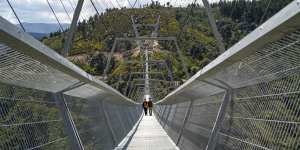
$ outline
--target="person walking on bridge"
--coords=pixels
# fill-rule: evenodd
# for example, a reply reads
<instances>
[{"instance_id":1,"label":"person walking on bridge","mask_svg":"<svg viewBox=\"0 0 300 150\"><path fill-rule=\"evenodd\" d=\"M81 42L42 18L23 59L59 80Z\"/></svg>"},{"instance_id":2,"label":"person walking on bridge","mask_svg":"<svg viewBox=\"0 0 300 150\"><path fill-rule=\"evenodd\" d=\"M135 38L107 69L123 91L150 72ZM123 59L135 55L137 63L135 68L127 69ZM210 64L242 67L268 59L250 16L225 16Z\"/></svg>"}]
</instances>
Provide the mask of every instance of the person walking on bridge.
<instances>
[{"instance_id":1,"label":"person walking on bridge","mask_svg":"<svg viewBox=\"0 0 300 150\"><path fill-rule=\"evenodd\" d=\"M152 111L153 105L151 97L148 102L149 115L152 116Z\"/></svg>"},{"instance_id":2,"label":"person walking on bridge","mask_svg":"<svg viewBox=\"0 0 300 150\"><path fill-rule=\"evenodd\" d=\"M142 104L144 111L145 115L147 115L148 103L146 100L145 98Z\"/></svg>"}]
</instances>

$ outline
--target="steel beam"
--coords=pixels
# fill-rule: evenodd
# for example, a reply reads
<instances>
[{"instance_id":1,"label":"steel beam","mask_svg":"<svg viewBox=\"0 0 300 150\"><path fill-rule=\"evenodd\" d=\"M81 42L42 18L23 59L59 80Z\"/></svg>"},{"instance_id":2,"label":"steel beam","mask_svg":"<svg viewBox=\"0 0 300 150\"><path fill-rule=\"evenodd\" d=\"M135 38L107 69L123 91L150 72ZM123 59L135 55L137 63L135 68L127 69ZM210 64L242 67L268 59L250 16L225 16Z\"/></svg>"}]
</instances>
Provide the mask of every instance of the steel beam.
<instances>
[{"instance_id":1,"label":"steel beam","mask_svg":"<svg viewBox=\"0 0 300 150\"><path fill-rule=\"evenodd\" d=\"M164 106L163 107L163 111L161 115L160 116L160 124L162 124L163 118L164 115L168 106L168 105Z\"/></svg>"},{"instance_id":2,"label":"steel beam","mask_svg":"<svg viewBox=\"0 0 300 150\"><path fill-rule=\"evenodd\" d=\"M217 41L217 45L219 49L220 54L221 53L225 52L225 50L226 50L224 45L222 36L221 35L218 30L217 26L211 11L211 7L207 0L202 0L203 3L206 9L207 14L208 16L209 22L212 28L213 33Z\"/></svg>"},{"instance_id":3,"label":"steel beam","mask_svg":"<svg viewBox=\"0 0 300 150\"><path fill-rule=\"evenodd\" d=\"M148 63L151 64L162 64L166 66L168 73L169 78L170 76L171 81L173 81L173 75L172 70L168 64L167 65L166 61L162 60L149 60ZM130 64L128 63L141 63L142 64L146 62L143 61L128 61L124 63ZM150 78L149 80L151 80Z\"/></svg>"},{"instance_id":4,"label":"steel beam","mask_svg":"<svg viewBox=\"0 0 300 150\"><path fill-rule=\"evenodd\" d=\"M190 101L189 106L188 104L188 108L185 114L182 126L181 127L179 132L179 136L177 140L176 145L178 145L181 139L185 126L189 118L190 114L192 110L192 108L194 101Z\"/></svg>"},{"instance_id":5,"label":"steel beam","mask_svg":"<svg viewBox=\"0 0 300 150\"><path fill-rule=\"evenodd\" d=\"M86 84L87 83L82 82L78 82L74 84L58 92L61 93L62 93L73 90L74 89L82 86Z\"/></svg>"},{"instance_id":6,"label":"steel beam","mask_svg":"<svg viewBox=\"0 0 300 150\"><path fill-rule=\"evenodd\" d=\"M173 81L174 80L173 75L172 68L171 70L172 66L168 66L170 65L165 61L165 65L167 69L168 73L168 77L169 76L171 81Z\"/></svg>"},{"instance_id":7,"label":"steel beam","mask_svg":"<svg viewBox=\"0 0 300 150\"><path fill-rule=\"evenodd\" d=\"M164 129L165 127L168 123L168 119L170 115L171 111L173 107L173 105L168 105L170 106L168 110L167 117L166 115L165 121L163 127ZM174 106L176 107L174 108L175 110L177 106L176 103Z\"/></svg>"},{"instance_id":8,"label":"steel beam","mask_svg":"<svg viewBox=\"0 0 300 150\"><path fill-rule=\"evenodd\" d=\"M60 111L62 118L64 122L65 128L65 130L69 138L71 143L72 149L77 150L84 150L84 148L78 132L76 128L76 126L74 122L70 111L68 107L64 96L63 93L59 92L60 93L55 93L54 92L53 97Z\"/></svg>"},{"instance_id":9,"label":"steel beam","mask_svg":"<svg viewBox=\"0 0 300 150\"><path fill-rule=\"evenodd\" d=\"M130 88L128 96L130 99L132 96L133 91L136 89L136 86L134 86Z\"/></svg>"},{"instance_id":10,"label":"steel beam","mask_svg":"<svg viewBox=\"0 0 300 150\"><path fill-rule=\"evenodd\" d=\"M126 93L124 94L128 95L128 90L130 86L131 88L132 82L129 80L132 80L132 76L133 75L129 74L129 78L127 82L126 80L127 84L126 82Z\"/></svg>"},{"instance_id":11,"label":"steel beam","mask_svg":"<svg viewBox=\"0 0 300 150\"><path fill-rule=\"evenodd\" d=\"M139 41L144 40L150 40L165 41L175 41L176 39L176 37L130 37L126 38L116 38L117 41L134 41L141 40Z\"/></svg>"},{"instance_id":12,"label":"steel beam","mask_svg":"<svg viewBox=\"0 0 300 150\"><path fill-rule=\"evenodd\" d=\"M156 24L135 24L136 27L152 27L154 28L158 25Z\"/></svg>"},{"instance_id":13,"label":"steel beam","mask_svg":"<svg viewBox=\"0 0 300 150\"><path fill-rule=\"evenodd\" d=\"M187 78L190 78L190 75L188 71L187 66L186 64L182 53L176 40L174 41L176 49L176 50L179 56L181 63L182 66Z\"/></svg>"},{"instance_id":14,"label":"steel beam","mask_svg":"<svg viewBox=\"0 0 300 150\"><path fill-rule=\"evenodd\" d=\"M204 80L200 80L200 81L213 86L217 87L221 89L227 90L227 87L225 87L221 85L208 81Z\"/></svg>"},{"instance_id":15,"label":"steel beam","mask_svg":"<svg viewBox=\"0 0 300 150\"><path fill-rule=\"evenodd\" d=\"M127 80L129 81L123 80L117 82L123 82L121 83L125 82L129 82L140 81L144 81L144 79L142 78L136 78L131 81ZM157 79L149 79L149 81L160 82L169 83L173 81L169 81Z\"/></svg>"},{"instance_id":16,"label":"steel beam","mask_svg":"<svg viewBox=\"0 0 300 150\"><path fill-rule=\"evenodd\" d=\"M138 37L139 37L139 33L137 28L139 26L135 24L135 21L133 16L131 16L132 25L134 30L135 36Z\"/></svg>"},{"instance_id":17,"label":"steel beam","mask_svg":"<svg viewBox=\"0 0 300 150\"><path fill-rule=\"evenodd\" d=\"M117 41L118 40L114 40L114 42L110 53L107 59L106 68L105 66L104 74L104 78L107 79L107 73L108 73L111 61L112 58L115 50L116 49Z\"/></svg>"},{"instance_id":18,"label":"steel beam","mask_svg":"<svg viewBox=\"0 0 300 150\"><path fill-rule=\"evenodd\" d=\"M213 128L210 135L209 140L207 145L206 150L215 150L215 148L217 144L218 140L219 132L221 129L222 124L224 120L226 112L226 109L231 100L233 95L233 91L231 87L226 83L218 81L219 82L224 85L224 86L228 88L225 91L225 93L220 107L219 108L218 114L215 121ZM216 85L214 84L210 84L214 86ZM218 85L216 86L220 88L222 88L218 86ZM209 83L208 81L207 83Z\"/></svg>"},{"instance_id":19,"label":"steel beam","mask_svg":"<svg viewBox=\"0 0 300 150\"><path fill-rule=\"evenodd\" d=\"M72 47L73 37L74 37L74 33L76 30L76 28L78 20L83 4L84 0L78 0L77 7L76 5L75 11L73 15L73 19L72 20L71 25L68 32L67 31L67 35L64 45L64 47L62 55L66 57L67 55L68 57L69 51Z\"/></svg>"},{"instance_id":20,"label":"steel beam","mask_svg":"<svg viewBox=\"0 0 300 150\"><path fill-rule=\"evenodd\" d=\"M145 72L131 72L131 74L135 75L136 74L145 74ZM149 72L149 74L164 74L161 72Z\"/></svg>"},{"instance_id":21,"label":"steel beam","mask_svg":"<svg viewBox=\"0 0 300 150\"><path fill-rule=\"evenodd\" d=\"M105 103L103 99L101 104L102 108L101 109L104 115L105 122L109 129L113 142L114 146L115 145L119 144L116 142L118 141L113 129L112 126L111 122L110 122L108 114L105 108L107 107L104 107Z\"/></svg>"},{"instance_id":22,"label":"steel beam","mask_svg":"<svg viewBox=\"0 0 300 150\"><path fill-rule=\"evenodd\" d=\"M148 63L155 64L155 63L159 64L163 64L166 62L163 60L149 60ZM132 61L129 60L125 62L123 62L127 64L134 63L142 63L142 64L146 62L144 61L138 61L130 60Z\"/></svg>"},{"instance_id":23,"label":"steel beam","mask_svg":"<svg viewBox=\"0 0 300 150\"><path fill-rule=\"evenodd\" d=\"M160 24L160 16L158 16L157 20L157 24L156 22L154 30L152 33L152 37L157 37L158 35Z\"/></svg>"}]
</instances>

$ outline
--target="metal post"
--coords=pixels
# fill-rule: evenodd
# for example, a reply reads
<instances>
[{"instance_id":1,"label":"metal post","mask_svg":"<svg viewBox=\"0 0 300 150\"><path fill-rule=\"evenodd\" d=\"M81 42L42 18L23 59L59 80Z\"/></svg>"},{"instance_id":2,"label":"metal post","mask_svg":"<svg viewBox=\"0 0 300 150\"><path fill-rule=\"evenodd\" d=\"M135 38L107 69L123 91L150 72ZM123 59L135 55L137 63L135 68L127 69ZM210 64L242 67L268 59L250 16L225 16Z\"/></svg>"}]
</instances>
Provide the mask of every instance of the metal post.
<instances>
[{"instance_id":1,"label":"metal post","mask_svg":"<svg viewBox=\"0 0 300 150\"><path fill-rule=\"evenodd\" d=\"M121 116L120 115L120 111L119 113L116 109L115 111L117 115L118 119L119 120L122 127L125 135L126 135L126 128L124 124ZM119 108L119 110L120 110L120 109Z\"/></svg>"},{"instance_id":2,"label":"metal post","mask_svg":"<svg viewBox=\"0 0 300 150\"><path fill-rule=\"evenodd\" d=\"M168 61L163 62L165 63L168 73L169 78L170 76L170 81L173 81L173 77L172 66L171 67L169 63L166 62Z\"/></svg>"},{"instance_id":3,"label":"metal post","mask_svg":"<svg viewBox=\"0 0 300 150\"><path fill-rule=\"evenodd\" d=\"M128 119L130 122L130 126L132 122L132 126L135 122L135 120L130 107L129 106L127 113L128 114L129 114L128 118L130 119Z\"/></svg>"},{"instance_id":4,"label":"metal post","mask_svg":"<svg viewBox=\"0 0 300 150\"><path fill-rule=\"evenodd\" d=\"M137 36L135 37L139 37L139 33L137 28L137 24L136 26L134 18L135 17L131 16L132 25L134 30L135 35Z\"/></svg>"},{"instance_id":5,"label":"metal post","mask_svg":"<svg viewBox=\"0 0 300 150\"><path fill-rule=\"evenodd\" d=\"M136 88L133 84L133 86L130 86L130 88L128 96L130 99L132 96L132 94L135 88Z\"/></svg>"},{"instance_id":6,"label":"metal post","mask_svg":"<svg viewBox=\"0 0 300 150\"><path fill-rule=\"evenodd\" d=\"M113 140L113 144L116 145L117 143L117 139L115 134L112 128L112 126L110 122L109 117L104 106L105 102L104 104L104 100L103 99L101 104L102 106L102 111L104 115L105 122L108 127L111 134L112 140Z\"/></svg>"},{"instance_id":7,"label":"metal post","mask_svg":"<svg viewBox=\"0 0 300 150\"><path fill-rule=\"evenodd\" d=\"M221 128L221 126L223 122L226 112L226 108L232 98L233 92L232 94L232 89L227 89L225 92L223 99L223 100L219 109L217 117L215 121L214 126L210 135L209 140L207 145L206 150L214 150L216 146L218 139L218 134Z\"/></svg>"},{"instance_id":8,"label":"metal post","mask_svg":"<svg viewBox=\"0 0 300 150\"><path fill-rule=\"evenodd\" d=\"M156 25L155 23L155 28L153 32L152 33L152 37L157 37L158 35L158 33L160 25L160 16L158 16L157 21Z\"/></svg>"},{"instance_id":9,"label":"metal post","mask_svg":"<svg viewBox=\"0 0 300 150\"><path fill-rule=\"evenodd\" d=\"M182 136L185 126L189 118L192 108L194 102L193 99L190 103L186 112L185 115L182 126L181 127L179 134L179 136L177 140L176 145L178 145Z\"/></svg>"},{"instance_id":10,"label":"metal post","mask_svg":"<svg viewBox=\"0 0 300 150\"><path fill-rule=\"evenodd\" d=\"M126 88L125 95L127 95L128 97L129 91L128 90L130 86L131 88L131 84L132 85L130 81L132 79L132 75L130 72L129 77L126 84Z\"/></svg>"},{"instance_id":11,"label":"metal post","mask_svg":"<svg viewBox=\"0 0 300 150\"><path fill-rule=\"evenodd\" d=\"M64 44L63 56L68 56L69 52L70 48L71 50L72 44L74 33L75 32L78 20L83 4L84 0L78 0L78 1L75 11L73 15L73 17L70 28L67 34L66 40Z\"/></svg>"},{"instance_id":12,"label":"metal post","mask_svg":"<svg viewBox=\"0 0 300 150\"><path fill-rule=\"evenodd\" d=\"M163 106L163 111L161 115L160 116L160 122L161 122L166 111L167 107L167 105L165 106Z\"/></svg>"},{"instance_id":13,"label":"metal post","mask_svg":"<svg viewBox=\"0 0 300 150\"><path fill-rule=\"evenodd\" d=\"M164 122L163 128L165 128L165 127L168 123L168 119L171 112L172 108L174 104L173 105L169 105L171 106L169 107L167 115L165 119L165 124ZM177 106L175 103L175 110Z\"/></svg>"},{"instance_id":14,"label":"metal post","mask_svg":"<svg viewBox=\"0 0 300 150\"><path fill-rule=\"evenodd\" d=\"M137 26L135 23L134 17L132 15L131 18L132 24L134 31L136 37L140 37ZM141 49L142 45L141 40L137 40L138 49L141 51Z\"/></svg>"},{"instance_id":15,"label":"metal post","mask_svg":"<svg viewBox=\"0 0 300 150\"><path fill-rule=\"evenodd\" d=\"M122 92L122 88L121 90L119 90L122 78L122 75L119 75L118 81L116 87L117 90L121 92Z\"/></svg>"},{"instance_id":16,"label":"metal post","mask_svg":"<svg viewBox=\"0 0 300 150\"><path fill-rule=\"evenodd\" d=\"M107 79L107 74L109 70L111 60L113 56L113 54L116 48L117 40L114 40L113 46L107 60L106 66L104 72L104 78Z\"/></svg>"},{"instance_id":17,"label":"metal post","mask_svg":"<svg viewBox=\"0 0 300 150\"><path fill-rule=\"evenodd\" d=\"M191 77L190 76L189 72L188 71L187 67L185 63L183 55L176 40L174 40L175 45L176 49L181 61L181 64L185 73L187 78Z\"/></svg>"},{"instance_id":18,"label":"metal post","mask_svg":"<svg viewBox=\"0 0 300 150\"><path fill-rule=\"evenodd\" d=\"M217 45L219 49L220 53L226 52L225 51L225 47L223 41L223 39L221 35L218 30L216 23L213 16L212 17L211 7L208 2L207 0L202 0L203 3L206 9L207 14L208 16L209 22L212 28L213 33L217 41Z\"/></svg>"},{"instance_id":19,"label":"metal post","mask_svg":"<svg viewBox=\"0 0 300 150\"><path fill-rule=\"evenodd\" d=\"M66 103L63 93L59 92L60 93L54 93L53 96L54 100L55 100L57 105L60 110L62 117L63 120L65 125L65 130L68 135L69 136L72 148L72 149L77 150L84 150L84 148L78 132L75 125L74 121L73 121L71 113Z\"/></svg>"}]
</instances>

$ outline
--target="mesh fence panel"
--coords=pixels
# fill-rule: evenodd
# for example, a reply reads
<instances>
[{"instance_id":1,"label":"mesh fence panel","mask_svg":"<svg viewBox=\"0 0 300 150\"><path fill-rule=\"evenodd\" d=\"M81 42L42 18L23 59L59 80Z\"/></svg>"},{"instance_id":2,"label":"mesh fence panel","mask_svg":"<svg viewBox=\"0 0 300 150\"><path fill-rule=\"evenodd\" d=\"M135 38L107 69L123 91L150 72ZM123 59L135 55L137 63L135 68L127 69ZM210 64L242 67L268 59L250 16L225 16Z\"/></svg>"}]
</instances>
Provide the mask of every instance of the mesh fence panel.
<instances>
[{"instance_id":1,"label":"mesh fence panel","mask_svg":"<svg viewBox=\"0 0 300 150\"><path fill-rule=\"evenodd\" d=\"M300 149L300 66L300 56L299 1L294 1L288 7L250 34L243 40L236 44L233 48L200 71L191 79L164 99L164 105L155 106L156 116L169 135L178 145L182 149L205 149L209 144L209 140L214 130L218 113L222 105L225 92L221 85L231 89L233 94L229 104L225 107L224 118L221 122L221 128L217 135L218 139L216 149ZM83 82L86 84L64 93L66 104L70 111L80 138L85 149L111 149L123 139L141 114L140 107L132 105L121 105L109 101L113 99L120 102L126 99L102 83L94 82L89 76L53 52L45 52L46 47L12 27L0 18L1 39L0 44L0 149L71 149L71 141L65 130L65 124L56 100L53 97L53 93L59 92L79 82ZM38 56L55 61L47 63ZM12 43L16 40L20 43Z\"/></svg>"},{"instance_id":2,"label":"mesh fence panel","mask_svg":"<svg viewBox=\"0 0 300 150\"><path fill-rule=\"evenodd\" d=\"M0 83L0 148L1 149L63 149L71 149L69 138L65 132L64 122L61 113L53 96L53 93L32 89L13 86L4 83ZM113 149L126 135L131 129L141 115L141 109L136 106L124 106L106 102L103 104L101 99L86 99L65 95L63 95L70 110L81 140L85 149ZM104 111L106 111L109 115L105 116ZM110 131L109 124L113 130L114 131ZM118 141L114 141L114 135ZM106 122L110 120L110 124Z\"/></svg>"},{"instance_id":3,"label":"mesh fence panel","mask_svg":"<svg viewBox=\"0 0 300 150\"><path fill-rule=\"evenodd\" d=\"M131 129L139 116L140 112L136 112L136 106L122 106L110 103L103 103L100 101L93 100L89 100L68 96L66 96L68 106L70 109L78 131L82 141L85 149L113 149L115 145L121 141ZM131 116L129 115L129 111L139 115ZM109 121L113 130L112 132L107 121ZM115 135L118 141L113 141ZM105 116L105 110L108 114L108 116Z\"/></svg>"},{"instance_id":4,"label":"mesh fence panel","mask_svg":"<svg viewBox=\"0 0 300 150\"><path fill-rule=\"evenodd\" d=\"M88 149L92 150L97 149L113 149L126 135L140 117L141 111L136 104L121 94L104 83L95 79L91 76L70 62L29 35L18 30L16 27L0 17L0 149L11 149L15 150L30 149Z\"/></svg>"},{"instance_id":5,"label":"mesh fence panel","mask_svg":"<svg viewBox=\"0 0 300 150\"><path fill-rule=\"evenodd\" d=\"M13 149L17 150L22 149L70 149L70 144L66 134L64 131L64 124L60 115L59 109L57 108L56 103L52 97L51 98L51 93L35 90L18 87L5 84L0 84L0 149Z\"/></svg>"},{"instance_id":6,"label":"mesh fence panel","mask_svg":"<svg viewBox=\"0 0 300 150\"><path fill-rule=\"evenodd\" d=\"M215 149L300 149L300 72L300 31L299 26L288 26L293 23L292 19L282 23L264 37L265 41L263 41L257 37L266 27L270 27L278 18L282 19L284 12L291 11L289 8L295 7L299 10L299 4L294 1L285 9L234 46L231 52L236 52L236 54L226 53L219 57L219 65L215 61L199 72L181 88L175 91L165 98L156 109L157 117L159 118L162 125L166 124L165 129L171 137L176 133L179 134L178 130L170 131L169 127L175 129L178 122L186 112L177 110L182 106L188 109L188 106L181 104L192 100L194 105L191 108L191 112L187 117L187 123L179 127L183 129L182 136L178 145L182 149L192 150L201 149L207 149L209 139L211 136L224 95L224 89L232 89L233 95L224 112L224 119L221 123L221 128L217 135L218 139ZM250 37L259 40L255 40L243 49L233 49L250 41ZM169 108L175 108L176 106L176 113L172 110L169 115ZM299 12L294 18L294 20L299 20Z\"/></svg>"}]
</instances>

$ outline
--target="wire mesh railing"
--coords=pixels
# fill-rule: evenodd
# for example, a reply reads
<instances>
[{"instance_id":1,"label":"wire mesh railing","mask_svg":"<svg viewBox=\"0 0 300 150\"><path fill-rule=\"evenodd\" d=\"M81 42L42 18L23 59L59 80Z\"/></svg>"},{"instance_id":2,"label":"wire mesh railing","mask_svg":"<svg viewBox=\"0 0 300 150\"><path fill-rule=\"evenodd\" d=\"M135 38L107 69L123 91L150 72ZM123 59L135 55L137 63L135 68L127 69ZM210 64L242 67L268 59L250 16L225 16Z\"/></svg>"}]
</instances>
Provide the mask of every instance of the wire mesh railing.
<instances>
[{"instance_id":1,"label":"wire mesh railing","mask_svg":"<svg viewBox=\"0 0 300 150\"><path fill-rule=\"evenodd\" d=\"M294 1L280 12L195 75L183 85L155 105L156 116L169 135L181 149L299 149L300 131L300 101L299 96L300 36L300 24L299 1ZM0 17L0 149L112 149L122 140L137 121L141 113L140 107L135 103L104 83L95 79L41 43ZM134 95L138 97L143 95Z\"/></svg>"},{"instance_id":2,"label":"wire mesh railing","mask_svg":"<svg viewBox=\"0 0 300 150\"><path fill-rule=\"evenodd\" d=\"M1 125L0 130L1 136L0 145L0 149L40 149L38 148L47 149L70 149L70 143L64 130L64 124L57 107L54 99L51 99L51 94L46 92L35 90L30 89L22 88L1 83L0 92L0 123Z\"/></svg>"},{"instance_id":3,"label":"wire mesh railing","mask_svg":"<svg viewBox=\"0 0 300 150\"><path fill-rule=\"evenodd\" d=\"M157 117L164 128L181 149L299 149L300 131L300 122L299 118L300 108L299 89L300 46L299 42L300 38L299 26L300 20L299 1L294 1L235 45L214 61L205 67L183 85L174 91L161 101L157 103L156 111Z\"/></svg>"},{"instance_id":4,"label":"wire mesh railing","mask_svg":"<svg viewBox=\"0 0 300 150\"><path fill-rule=\"evenodd\" d=\"M25 149L29 150L34 149L113 149L127 134L138 120L141 114L141 107L106 84L97 80L58 54L5 20L0 17L0 149Z\"/></svg>"}]
</instances>

